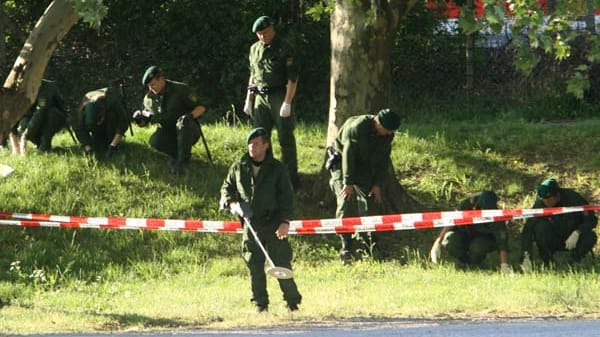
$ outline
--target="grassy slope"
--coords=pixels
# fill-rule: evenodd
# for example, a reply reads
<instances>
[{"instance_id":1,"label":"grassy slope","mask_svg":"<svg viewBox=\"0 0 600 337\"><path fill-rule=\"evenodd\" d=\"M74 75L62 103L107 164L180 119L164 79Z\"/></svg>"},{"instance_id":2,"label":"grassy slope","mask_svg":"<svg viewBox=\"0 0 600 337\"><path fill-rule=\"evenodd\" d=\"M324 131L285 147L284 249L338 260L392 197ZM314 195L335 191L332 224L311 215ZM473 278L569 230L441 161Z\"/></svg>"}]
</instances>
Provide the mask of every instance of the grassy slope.
<instances>
[{"instance_id":1,"label":"grassy slope","mask_svg":"<svg viewBox=\"0 0 600 337\"><path fill-rule=\"evenodd\" d=\"M598 312L598 262L588 260L572 272L565 267L556 272L504 277L493 272L458 273L448 267L431 267L424 258L435 231L388 233L385 237L391 260L384 263L360 263L350 268L341 266L336 260L337 239L333 236L306 236L293 238L297 261L297 281L305 298L301 313L290 315L285 311L274 282L270 282L273 308L267 316L256 318L248 301L246 270L238 256L239 238L233 235L86 230L28 229L5 227L0 234L4 249L0 254L0 298L11 300L11 305L0 310L0 332L84 331L141 328L205 327L277 324L359 317L457 317L550 315L586 317ZM393 161L400 181L416 199L431 209L451 209L467 193L488 187L497 191L505 208L531 207L537 182L548 176L556 176L562 184L580 190L592 203L600 200L598 119L571 123L530 124L519 121L406 123L394 142ZM17 169L11 177L1 182L0 197L2 211L68 215L219 219L229 218L217 211L218 191L228 166L241 155L248 126L233 129L220 123L204 127L216 163L208 166L203 147L195 146L191 172L181 177L170 177L165 158L145 145L151 130L135 129L135 137L129 136L121 154L109 163L82 158L66 133L56 138L57 152L46 156L33 153L25 159L0 154L0 161ZM301 125L297 132L303 187L298 195L297 218L332 218L334 202L327 187L326 177L320 174L325 126ZM512 236L517 240L520 223L511 223ZM513 250L509 258L515 267L517 251Z\"/></svg>"}]
</instances>

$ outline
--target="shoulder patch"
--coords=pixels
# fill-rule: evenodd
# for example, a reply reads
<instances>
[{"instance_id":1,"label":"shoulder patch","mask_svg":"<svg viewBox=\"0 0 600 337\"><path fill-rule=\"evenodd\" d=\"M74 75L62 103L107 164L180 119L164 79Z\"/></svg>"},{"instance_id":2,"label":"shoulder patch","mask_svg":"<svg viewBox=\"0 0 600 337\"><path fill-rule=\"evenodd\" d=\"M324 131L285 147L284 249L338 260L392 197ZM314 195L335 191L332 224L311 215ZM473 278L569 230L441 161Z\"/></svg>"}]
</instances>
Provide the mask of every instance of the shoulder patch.
<instances>
[{"instance_id":1,"label":"shoulder patch","mask_svg":"<svg viewBox=\"0 0 600 337\"><path fill-rule=\"evenodd\" d=\"M44 98L40 98L38 101L37 105L41 108L45 107L46 105L46 99Z\"/></svg>"}]
</instances>

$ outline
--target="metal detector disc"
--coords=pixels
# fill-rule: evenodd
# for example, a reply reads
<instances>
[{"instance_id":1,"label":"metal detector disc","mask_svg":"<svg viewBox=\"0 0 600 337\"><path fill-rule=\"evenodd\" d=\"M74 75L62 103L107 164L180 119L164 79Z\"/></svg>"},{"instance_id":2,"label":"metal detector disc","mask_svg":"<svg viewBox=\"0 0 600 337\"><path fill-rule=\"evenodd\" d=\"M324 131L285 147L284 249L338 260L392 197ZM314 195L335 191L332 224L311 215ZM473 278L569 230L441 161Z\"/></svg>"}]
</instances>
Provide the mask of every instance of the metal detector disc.
<instances>
[{"instance_id":1,"label":"metal detector disc","mask_svg":"<svg viewBox=\"0 0 600 337\"><path fill-rule=\"evenodd\" d=\"M14 170L12 167L4 164L0 164L0 178L2 178L6 177L11 174Z\"/></svg>"},{"instance_id":2,"label":"metal detector disc","mask_svg":"<svg viewBox=\"0 0 600 337\"><path fill-rule=\"evenodd\" d=\"M292 270L282 267L267 267L266 269L266 273L278 279L289 279L293 277L293 273Z\"/></svg>"}]
</instances>

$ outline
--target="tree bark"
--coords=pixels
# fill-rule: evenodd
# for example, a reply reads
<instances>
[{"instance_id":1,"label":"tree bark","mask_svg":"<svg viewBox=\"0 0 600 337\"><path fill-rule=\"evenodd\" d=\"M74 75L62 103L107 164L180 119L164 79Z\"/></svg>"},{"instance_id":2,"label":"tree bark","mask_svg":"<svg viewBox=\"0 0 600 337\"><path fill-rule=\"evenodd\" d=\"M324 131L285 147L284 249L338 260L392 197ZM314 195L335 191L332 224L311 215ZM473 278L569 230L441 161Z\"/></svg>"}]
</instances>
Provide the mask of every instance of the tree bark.
<instances>
[{"instance_id":1,"label":"tree bark","mask_svg":"<svg viewBox=\"0 0 600 337\"><path fill-rule=\"evenodd\" d=\"M45 12L40 18L31 32L17 58L10 73L7 77L0 92L0 133L5 133L19 120L35 101L44 74L49 60L58 46L61 40L78 20L79 16L72 6L69 0L54 0L48 7Z\"/></svg>"},{"instance_id":2,"label":"tree bark","mask_svg":"<svg viewBox=\"0 0 600 337\"><path fill-rule=\"evenodd\" d=\"M338 129L348 117L376 112L389 106L392 83L390 57L399 24L401 20L418 0L391 1L387 0L337 0L334 5L331 20L331 51L330 99L327 144L331 144L335 139ZM387 212L410 211L423 208L401 187L391 168L391 179L383 188Z\"/></svg>"}]
</instances>

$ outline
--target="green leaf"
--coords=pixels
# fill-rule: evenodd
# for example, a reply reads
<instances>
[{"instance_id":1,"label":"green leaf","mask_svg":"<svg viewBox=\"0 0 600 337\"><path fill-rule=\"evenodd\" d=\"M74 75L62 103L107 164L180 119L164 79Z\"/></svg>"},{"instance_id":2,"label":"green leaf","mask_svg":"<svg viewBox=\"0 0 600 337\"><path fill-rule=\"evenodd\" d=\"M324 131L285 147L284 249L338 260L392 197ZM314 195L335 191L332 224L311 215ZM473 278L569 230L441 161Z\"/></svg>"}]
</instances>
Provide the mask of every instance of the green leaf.
<instances>
[{"instance_id":1,"label":"green leaf","mask_svg":"<svg viewBox=\"0 0 600 337\"><path fill-rule=\"evenodd\" d=\"M572 77L567 80L567 86L566 91L574 96L579 99L583 99L585 91L589 90L590 86L590 83L587 71L577 71Z\"/></svg>"}]
</instances>

